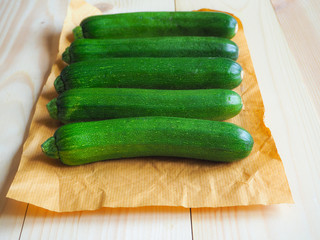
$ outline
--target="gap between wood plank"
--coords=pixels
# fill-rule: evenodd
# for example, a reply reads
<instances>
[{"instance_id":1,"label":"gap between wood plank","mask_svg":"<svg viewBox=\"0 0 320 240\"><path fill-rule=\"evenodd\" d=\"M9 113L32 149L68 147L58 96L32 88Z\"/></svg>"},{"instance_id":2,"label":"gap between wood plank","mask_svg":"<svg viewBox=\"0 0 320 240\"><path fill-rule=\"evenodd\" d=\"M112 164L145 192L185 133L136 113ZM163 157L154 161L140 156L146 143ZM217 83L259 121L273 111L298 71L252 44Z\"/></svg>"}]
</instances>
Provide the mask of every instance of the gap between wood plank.
<instances>
[{"instance_id":1,"label":"gap between wood plank","mask_svg":"<svg viewBox=\"0 0 320 240\"><path fill-rule=\"evenodd\" d=\"M18 240L19 239L20 240L21 238L22 233L25 221L28 209L29 205L30 204L27 204L26 211L25 212L23 221L20 232Z\"/></svg>"},{"instance_id":2,"label":"gap between wood plank","mask_svg":"<svg viewBox=\"0 0 320 240\"><path fill-rule=\"evenodd\" d=\"M192 215L192 210L190 207L190 218L191 228L191 232L192 240L194 240L193 229Z\"/></svg>"},{"instance_id":3,"label":"gap between wood plank","mask_svg":"<svg viewBox=\"0 0 320 240\"><path fill-rule=\"evenodd\" d=\"M192 240L194 240L193 229L192 214L192 210L193 209L189 208L190 214L190 223L191 227L190 225L191 229L191 234ZM174 10L177 11L176 8L177 10L176 4L176 0L174 0Z\"/></svg>"},{"instance_id":4,"label":"gap between wood plank","mask_svg":"<svg viewBox=\"0 0 320 240\"><path fill-rule=\"evenodd\" d=\"M18 239L20 240L22 236L22 234L24 227L25 222L28 210L29 205L28 203L25 211L25 212L23 221L20 232L19 237ZM190 214L190 222L191 226L190 227L192 240L194 240L193 230L192 215L192 210L193 209L189 208ZM174 9L176 12L177 7L176 9L176 0L174 0Z\"/></svg>"}]
</instances>

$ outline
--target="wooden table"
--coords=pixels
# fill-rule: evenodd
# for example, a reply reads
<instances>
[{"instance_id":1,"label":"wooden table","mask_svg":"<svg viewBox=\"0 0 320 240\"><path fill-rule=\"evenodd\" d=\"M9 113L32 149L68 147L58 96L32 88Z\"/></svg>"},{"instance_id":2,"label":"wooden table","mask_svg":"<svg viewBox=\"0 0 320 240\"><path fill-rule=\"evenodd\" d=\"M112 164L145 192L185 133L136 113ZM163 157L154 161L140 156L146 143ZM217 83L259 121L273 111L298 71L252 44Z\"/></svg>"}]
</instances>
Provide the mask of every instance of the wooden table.
<instances>
[{"instance_id":1,"label":"wooden table","mask_svg":"<svg viewBox=\"0 0 320 240\"><path fill-rule=\"evenodd\" d=\"M92 212L56 213L4 198L7 192L18 167L22 151L22 145L27 135L35 104L55 58L59 36L69 1L39 0L0 0L0 53L1 68L0 83L0 172L0 239L168 239L320 239L320 154L320 105L319 101L320 51L319 15L320 5L317 0L290 1L286 0L196 0L135 0L131 1L117 0L93 0L89 2L108 13L135 11L178 11L208 8L232 12L242 20L266 110L265 122L271 130L284 165L295 203L291 205L283 205L224 208L210 209L193 209L162 207L155 207L128 209L111 209L107 208Z\"/></svg>"}]
</instances>

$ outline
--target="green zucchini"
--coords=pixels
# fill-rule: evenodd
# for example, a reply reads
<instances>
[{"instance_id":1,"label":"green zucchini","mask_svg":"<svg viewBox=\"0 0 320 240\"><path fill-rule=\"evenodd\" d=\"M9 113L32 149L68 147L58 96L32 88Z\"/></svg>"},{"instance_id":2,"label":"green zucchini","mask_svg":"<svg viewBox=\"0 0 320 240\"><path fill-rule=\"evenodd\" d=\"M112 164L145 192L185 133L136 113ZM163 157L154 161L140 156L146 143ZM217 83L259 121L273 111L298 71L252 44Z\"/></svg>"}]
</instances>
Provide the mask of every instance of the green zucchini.
<instances>
[{"instance_id":1,"label":"green zucchini","mask_svg":"<svg viewBox=\"0 0 320 240\"><path fill-rule=\"evenodd\" d=\"M222 89L190 90L162 90L118 88L87 88L85 89L74 89L66 91L48 103L47 108L52 118L57 119L64 123L84 121L104 120L105 119L150 116L161 116L182 117L216 120L225 120L235 116L242 110L242 102L241 98L237 93L230 90Z\"/></svg>"},{"instance_id":2,"label":"green zucchini","mask_svg":"<svg viewBox=\"0 0 320 240\"><path fill-rule=\"evenodd\" d=\"M84 19L78 27L74 31L76 37L95 38L121 38L144 37L169 36L215 36L227 38L231 38L236 34L238 27L236 19L228 14L216 12L137 12L135 13L128 13L92 16Z\"/></svg>"},{"instance_id":3,"label":"green zucchini","mask_svg":"<svg viewBox=\"0 0 320 240\"><path fill-rule=\"evenodd\" d=\"M237 60L239 51L237 44L228 39L213 37L184 36L180 37L165 37L143 38L121 39L79 39L74 41L65 51L62 56L62 59L67 63L73 63L81 61L111 57L115 58L118 57L223 57Z\"/></svg>"},{"instance_id":4,"label":"green zucchini","mask_svg":"<svg viewBox=\"0 0 320 240\"><path fill-rule=\"evenodd\" d=\"M79 165L104 160L125 158L155 156L163 156L189 158L222 162L231 162L245 157L249 155L253 146L253 140L251 136L247 131L240 127L231 123L215 121L195 119L167 117L141 117L137 118L126 118L98 121L74 123L64 125L57 130L54 135L42 144L42 151L49 157L62 160L60 161L67 165Z\"/></svg>"},{"instance_id":5,"label":"green zucchini","mask_svg":"<svg viewBox=\"0 0 320 240\"><path fill-rule=\"evenodd\" d=\"M222 58L113 58L103 59L97 61L93 60L71 64L64 68L54 83L57 92L62 93L63 91L75 88L134 88L157 89L200 89L215 88L232 89L238 86L242 81L243 70L239 64L230 59Z\"/></svg>"}]
</instances>

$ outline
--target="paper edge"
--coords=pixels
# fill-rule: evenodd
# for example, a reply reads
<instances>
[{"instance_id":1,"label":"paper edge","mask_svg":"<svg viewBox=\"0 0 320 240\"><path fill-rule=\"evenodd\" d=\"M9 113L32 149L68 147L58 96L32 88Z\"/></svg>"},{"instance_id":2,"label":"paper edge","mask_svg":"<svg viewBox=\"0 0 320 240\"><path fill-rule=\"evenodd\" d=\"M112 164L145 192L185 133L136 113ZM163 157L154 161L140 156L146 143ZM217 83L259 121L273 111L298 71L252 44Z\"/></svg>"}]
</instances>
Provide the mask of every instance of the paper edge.
<instances>
[{"instance_id":1,"label":"paper edge","mask_svg":"<svg viewBox=\"0 0 320 240\"><path fill-rule=\"evenodd\" d=\"M41 206L37 204L18 199L11 196L12 192L11 186L13 183L16 177L13 180L7 193L6 197L11 199L29 204L55 212L66 212L89 211L93 211L98 210L102 208L129 208L152 207L171 207L180 208L178 207L187 208L221 208L243 206L241 207L260 206L269 206L277 204L294 204L294 200L292 194L285 170L283 164L283 162L279 154L277 147L270 129L267 125L265 121L265 109L258 81L257 80L257 84L263 108L263 125L268 131L274 143L276 152L280 159L289 193L286 200L280 201L270 201L270 197L266 202L255 204L219 204L219 206L200 206L189 206L182 204L178 206L170 205L137 204L134 206L123 206L119 207L107 206L102 206L93 208L89 208L81 210L73 210L67 211L60 208L60 205L57 210L54 208ZM69 3L67 11L60 34L59 41L58 50L61 46L61 41L63 41L63 30L66 26L64 25L68 18L72 18L72 5L76 3L77 4L86 4L95 9L101 12L99 9L84 0L73 0ZM55 61L52 67L49 75L47 79L44 83L37 100L35 104L35 110L37 109L39 100L48 80L53 73L53 70L57 62L61 60L59 55L60 51L59 50L56 56ZM231 13L222 11L214 10L214 11L227 13L235 17L239 25L244 29L242 22L237 16ZM29 129L30 132L31 125L34 119L36 110L34 111ZM203 8L195 11L208 11L213 9ZM23 154L25 145L28 138L27 137L23 145ZM20 170L21 164L21 158L17 172ZM250 60L253 64L252 60L250 50L249 53ZM244 39L247 46L248 46L247 41L244 34ZM254 75L256 78L255 70L253 67Z\"/></svg>"}]
</instances>

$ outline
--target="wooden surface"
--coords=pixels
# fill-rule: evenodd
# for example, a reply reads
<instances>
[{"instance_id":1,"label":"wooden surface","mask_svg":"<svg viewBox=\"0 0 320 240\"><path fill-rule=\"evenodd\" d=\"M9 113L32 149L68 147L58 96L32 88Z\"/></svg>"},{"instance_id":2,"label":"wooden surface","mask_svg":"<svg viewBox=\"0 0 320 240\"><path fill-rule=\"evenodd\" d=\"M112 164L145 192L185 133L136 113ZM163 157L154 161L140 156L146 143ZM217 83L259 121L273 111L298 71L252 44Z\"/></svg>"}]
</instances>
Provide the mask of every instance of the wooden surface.
<instances>
[{"instance_id":1,"label":"wooden surface","mask_svg":"<svg viewBox=\"0 0 320 240\"><path fill-rule=\"evenodd\" d=\"M320 90L320 85L318 80L320 75L320 62L318 58L320 51L319 43L320 39L320 35L318 23L320 22L320 1L312 1L304 0L300 1L296 0L295 1L283 0L271 0L276 14L290 48L298 65L312 100L315 104L316 109L319 115L320 113L320 106L319 102L320 98L319 94Z\"/></svg>"},{"instance_id":2,"label":"wooden surface","mask_svg":"<svg viewBox=\"0 0 320 240\"><path fill-rule=\"evenodd\" d=\"M227 0L172 0L158 1L154 0L110 1L94 0L88 1L107 13L135 11L176 11L210 8L232 12L242 20L255 69L266 110L266 122L272 132L285 167L295 204L291 205L259 206L210 209L193 209L158 207L154 208L120 209L104 209L93 212L82 212L58 214L26 204L7 199L5 196L19 164L22 143L27 135L33 108L57 51L58 39L66 12L68 0L52 1L0 0L0 32L0 68L2 73L0 77L0 160L1 165L0 184L0 239L165 239L320 239L320 231L318 224L320 217L320 152L319 143L320 137L319 100L319 62L316 54L320 51L318 19L319 4L316 0L302 1L276 0L243 0L239 1Z\"/></svg>"}]
</instances>

